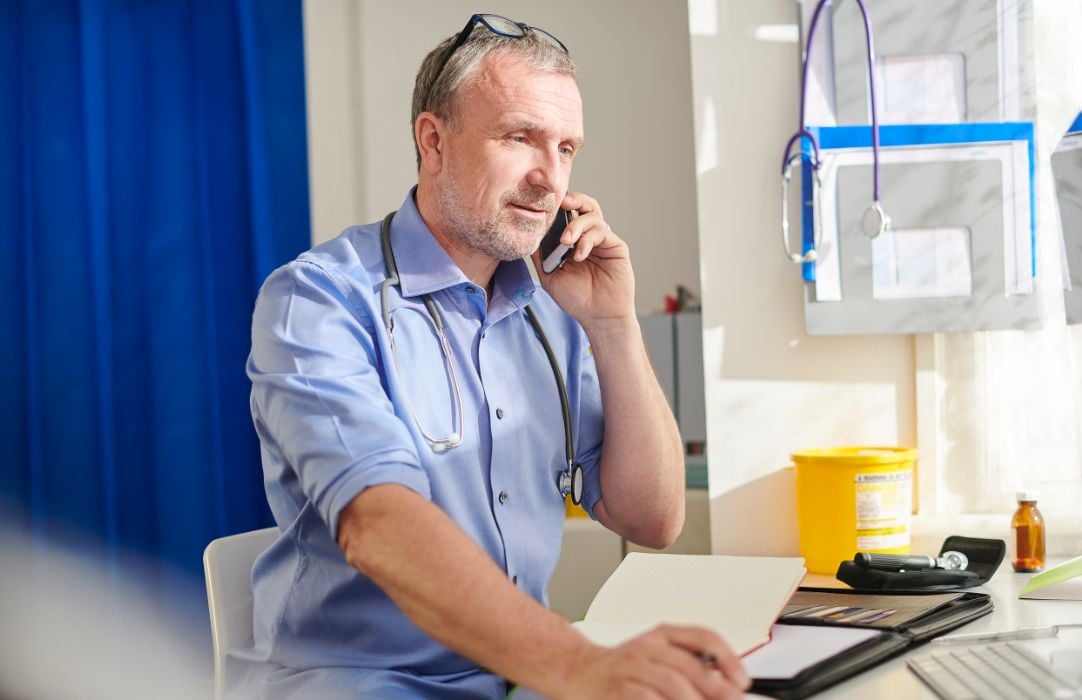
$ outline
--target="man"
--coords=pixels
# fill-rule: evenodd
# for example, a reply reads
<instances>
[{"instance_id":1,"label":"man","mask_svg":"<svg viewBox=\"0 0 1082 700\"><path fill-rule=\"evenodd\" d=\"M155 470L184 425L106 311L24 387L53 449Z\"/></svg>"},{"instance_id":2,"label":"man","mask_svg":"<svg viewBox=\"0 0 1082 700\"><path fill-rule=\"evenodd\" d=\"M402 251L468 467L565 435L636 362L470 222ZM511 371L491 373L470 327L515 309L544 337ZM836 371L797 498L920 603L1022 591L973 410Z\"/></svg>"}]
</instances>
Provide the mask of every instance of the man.
<instances>
[{"instance_id":1,"label":"man","mask_svg":"<svg viewBox=\"0 0 1082 700\"><path fill-rule=\"evenodd\" d=\"M627 246L611 231L596 200L567 190L573 159L583 143L582 111L573 62L552 35L492 15L474 16L460 35L443 42L423 61L414 90L413 126L419 169L417 186L386 223L353 228L269 276L256 305L250 366L253 420L260 436L268 497L283 535L254 565L254 646L232 651L227 665L233 686L273 697L503 697L510 681L554 697L727 697L739 695L748 680L724 641L702 628L662 627L613 650L594 646L543 604L562 538L565 404L582 477L583 505L600 523L636 542L659 548L673 541L683 525L683 456L677 429L649 365L633 307L634 284ZM572 261L535 287L522 258L533 253L559 208L577 211L562 240L576 246ZM566 382L566 404L560 400L546 345Z\"/></svg>"}]
</instances>

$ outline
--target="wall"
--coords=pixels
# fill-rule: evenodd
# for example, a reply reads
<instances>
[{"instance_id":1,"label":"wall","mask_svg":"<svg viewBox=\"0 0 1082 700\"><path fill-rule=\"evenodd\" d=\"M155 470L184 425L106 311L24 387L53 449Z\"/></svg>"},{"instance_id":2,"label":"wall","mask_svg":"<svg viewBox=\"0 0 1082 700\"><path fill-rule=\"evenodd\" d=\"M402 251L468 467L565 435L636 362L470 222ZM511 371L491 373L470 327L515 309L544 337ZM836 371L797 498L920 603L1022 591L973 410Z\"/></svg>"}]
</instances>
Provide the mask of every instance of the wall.
<instances>
[{"instance_id":1,"label":"wall","mask_svg":"<svg viewBox=\"0 0 1082 700\"><path fill-rule=\"evenodd\" d=\"M798 267L784 259L780 237L780 163L785 142L797 128L800 60L796 31L799 7L794 0L691 0L692 62L698 177L699 224L702 282L712 546L716 553L796 554L797 547L792 476L787 455L798 449L853 444L915 444L914 349L911 336L809 337L804 334L803 289ZM756 40L756 29L767 25L784 26L792 41Z\"/></svg>"},{"instance_id":2,"label":"wall","mask_svg":"<svg viewBox=\"0 0 1082 700\"><path fill-rule=\"evenodd\" d=\"M496 0L484 9L545 28L566 43L580 67L587 144L576 160L571 186L598 198L613 229L629 243L636 266L638 308L644 312L661 308L663 297L679 283L699 291L696 197L686 5L639 0L581 3L570 0L554 0L541 4L512 0ZM376 0L305 0L313 234L314 242L326 241L347 225L377 220L398 205L417 178L408 108L415 72L426 52L443 38L460 30L477 7L465 0L380 2Z\"/></svg>"}]
</instances>

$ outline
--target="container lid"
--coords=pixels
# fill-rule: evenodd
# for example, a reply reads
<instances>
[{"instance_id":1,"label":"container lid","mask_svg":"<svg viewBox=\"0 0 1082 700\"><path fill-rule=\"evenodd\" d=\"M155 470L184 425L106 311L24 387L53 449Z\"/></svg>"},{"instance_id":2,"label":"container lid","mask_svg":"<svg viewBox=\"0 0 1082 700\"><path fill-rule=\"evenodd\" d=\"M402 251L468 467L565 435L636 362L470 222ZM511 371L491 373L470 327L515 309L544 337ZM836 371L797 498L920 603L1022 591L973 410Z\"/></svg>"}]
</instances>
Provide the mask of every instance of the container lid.
<instances>
[{"instance_id":1,"label":"container lid","mask_svg":"<svg viewBox=\"0 0 1082 700\"><path fill-rule=\"evenodd\" d=\"M1036 493L1032 491L1017 491L1016 496L1017 502L1036 502L1037 498Z\"/></svg>"},{"instance_id":2,"label":"container lid","mask_svg":"<svg viewBox=\"0 0 1082 700\"><path fill-rule=\"evenodd\" d=\"M902 446L845 446L833 448L802 450L791 454L791 459L798 464L824 464L873 465L894 464L915 461L918 454L916 449Z\"/></svg>"}]
</instances>

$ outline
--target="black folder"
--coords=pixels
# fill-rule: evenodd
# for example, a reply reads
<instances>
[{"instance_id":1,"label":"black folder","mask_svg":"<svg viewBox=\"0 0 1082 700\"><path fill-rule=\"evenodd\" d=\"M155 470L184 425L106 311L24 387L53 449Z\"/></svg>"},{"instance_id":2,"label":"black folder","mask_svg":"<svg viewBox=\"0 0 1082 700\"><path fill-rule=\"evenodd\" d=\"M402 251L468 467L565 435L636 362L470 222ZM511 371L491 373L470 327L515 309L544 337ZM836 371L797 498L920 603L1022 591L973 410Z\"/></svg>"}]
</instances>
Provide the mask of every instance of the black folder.
<instances>
[{"instance_id":1,"label":"black folder","mask_svg":"<svg viewBox=\"0 0 1082 700\"><path fill-rule=\"evenodd\" d=\"M807 697L936 637L991 612L994 606L989 595L970 591L949 593L937 591L879 591L800 587L777 621L781 624L836 626L880 630L879 634L840 653L805 668L791 678L754 678L750 692L787 700Z\"/></svg>"}]
</instances>

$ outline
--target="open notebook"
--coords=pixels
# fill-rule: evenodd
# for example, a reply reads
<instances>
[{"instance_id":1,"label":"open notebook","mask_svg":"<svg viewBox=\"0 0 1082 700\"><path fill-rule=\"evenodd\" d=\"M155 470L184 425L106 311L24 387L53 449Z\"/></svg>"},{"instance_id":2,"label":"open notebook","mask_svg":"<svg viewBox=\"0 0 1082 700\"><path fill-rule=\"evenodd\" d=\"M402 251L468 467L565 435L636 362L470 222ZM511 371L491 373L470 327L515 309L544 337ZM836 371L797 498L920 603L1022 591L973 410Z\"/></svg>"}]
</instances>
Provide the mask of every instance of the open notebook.
<instances>
[{"instance_id":1,"label":"open notebook","mask_svg":"<svg viewBox=\"0 0 1082 700\"><path fill-rule=\"evenodd\" d=\"M574 627L595 643L614 647L661 623L705 626L712 629L724 638L737 654L742 655L768 642L772 625L806 573L802 558L755 557L712 555L681 555L632 552L627 556L598 592L582 621L575 623Z\"/></svg>"}]
</instances>

